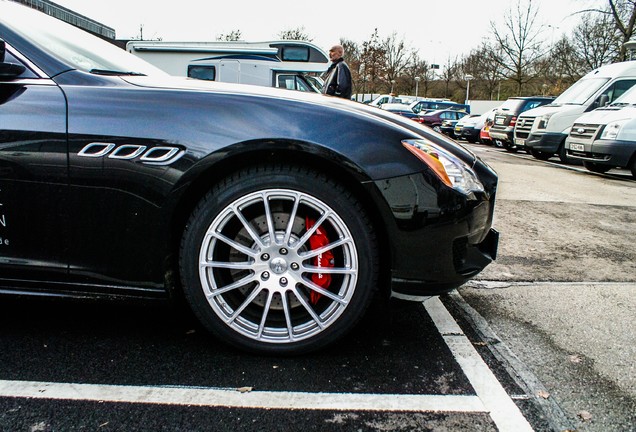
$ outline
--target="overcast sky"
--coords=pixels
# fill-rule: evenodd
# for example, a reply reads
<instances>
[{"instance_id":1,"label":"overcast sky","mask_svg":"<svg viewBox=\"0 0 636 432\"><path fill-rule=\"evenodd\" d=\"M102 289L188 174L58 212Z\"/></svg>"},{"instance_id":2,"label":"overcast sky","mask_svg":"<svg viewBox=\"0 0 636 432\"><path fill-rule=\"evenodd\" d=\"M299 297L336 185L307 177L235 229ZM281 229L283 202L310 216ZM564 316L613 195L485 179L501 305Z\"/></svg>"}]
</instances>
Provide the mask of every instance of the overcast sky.
<instances>
[{"instance_id":1,"label":"overcast sky","mask_svg":"<svg viewBox=\"0 0 636 432\"><path fill-rule=\"evenodd\" d=\"M240 30L245 41L274 40L281 31L303 27L315 44L326 50L342 37L360 43L369 39L376 27L382 39L395 32L408 46L419 50L420 58L432 63L445 63L448 59L468 53L490 35L490 21L500 19L519 0L454 0L401 2L397 1L345 0L310 2L275 2L260 0L217 1L203 0L184 0L161 2L154 0L53 0L57 3L114 28L118 39L139 38L141 25L144 39L161 38L166 41L214 41L218 35ZM570 31L581 18L572 14L591 5L605 5L606 0L531 0L539 9L539 21L546 26L546 39L558 39L563 32Z\"/></svg>"}]
</instances>

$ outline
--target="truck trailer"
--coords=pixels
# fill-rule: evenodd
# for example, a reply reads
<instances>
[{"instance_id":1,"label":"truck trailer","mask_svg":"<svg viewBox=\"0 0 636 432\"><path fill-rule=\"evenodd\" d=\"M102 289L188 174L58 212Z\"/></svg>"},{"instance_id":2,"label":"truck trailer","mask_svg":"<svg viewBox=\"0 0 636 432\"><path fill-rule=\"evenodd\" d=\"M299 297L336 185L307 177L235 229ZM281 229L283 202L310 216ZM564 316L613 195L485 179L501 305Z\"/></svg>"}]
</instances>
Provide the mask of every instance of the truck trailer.
<instances>
[{"instance_id":1,"label":"truck trailer","mask_svg":"<svg viewBox=\"0 0 636 432\"><path fill-rule=\"evenodd\" d=\"M287 40L258 42L232 41L195 42L143 41L136 40L127 42L126 50L172 75L215 81L276 87L294 90L313 92L320 92L322 87L320 75L328 68L329 60L327 53L315 45L308 42Z\"/></svg>"}]
</instances>

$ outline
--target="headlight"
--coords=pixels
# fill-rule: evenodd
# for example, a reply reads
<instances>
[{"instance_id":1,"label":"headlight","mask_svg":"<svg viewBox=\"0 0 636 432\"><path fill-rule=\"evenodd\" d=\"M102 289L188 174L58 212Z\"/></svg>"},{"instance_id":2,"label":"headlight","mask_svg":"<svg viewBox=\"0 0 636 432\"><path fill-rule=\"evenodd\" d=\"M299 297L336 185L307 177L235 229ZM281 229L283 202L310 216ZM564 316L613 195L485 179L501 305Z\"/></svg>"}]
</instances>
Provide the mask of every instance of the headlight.
<instances>
[{"instance_id":1,"label":"headlight","mask_svg":"<svg viewBox=\"0 0 636 432\"><path fill-rule=\"evenodd\" d=\"M625 120L620 120L612 122L606 125L603 130L600 137L601 140L616 140L620 131L623 126L630 119L623 119Z\"/></svg>"},{"instance_id":2,"label":"headlight","mask_svg":"<svg viewBox=\"0 0 636 432\"><path fill-rule=\"evenodd\" d=\"M484 192L484 187L472 169L463 161L448 151L433 143L425 139L418 140L405 140L401 143L412 153L433 170L434 173L448 186L467 195L473 192Z\"/></svg>"},{"instance_id":3,"label":"headlight","mask_svg":"<svg viewBox=\"0 0 636 432\"><path fill-rule=\"evenodd\" d=\"M539 123L538 121L537 129L546 129L549 121L552 116L555 113L550 113L544 115L539 118Z\"/></svg>"}]
</instances>

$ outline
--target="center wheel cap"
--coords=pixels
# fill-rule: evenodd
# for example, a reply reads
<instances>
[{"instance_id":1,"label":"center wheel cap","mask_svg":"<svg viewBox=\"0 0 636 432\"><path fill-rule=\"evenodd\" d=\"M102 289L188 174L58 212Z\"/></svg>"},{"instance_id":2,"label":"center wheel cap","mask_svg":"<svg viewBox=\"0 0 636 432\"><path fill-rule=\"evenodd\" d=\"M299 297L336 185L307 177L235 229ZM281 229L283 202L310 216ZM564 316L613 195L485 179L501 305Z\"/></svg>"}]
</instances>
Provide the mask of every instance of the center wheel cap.
<instances>
[{"instance_id":1,"label":"center wheel cap","mask_svg":"<svg viewBox=\"0 0 636 432\"><path fill-rule=\"evenodd\" d=\"M288 265L285 259L278 257L273 259L272 259L270 263L270 268L273 273L277 274L281 274L287 271Z\"/></svg>"}]
</instances>

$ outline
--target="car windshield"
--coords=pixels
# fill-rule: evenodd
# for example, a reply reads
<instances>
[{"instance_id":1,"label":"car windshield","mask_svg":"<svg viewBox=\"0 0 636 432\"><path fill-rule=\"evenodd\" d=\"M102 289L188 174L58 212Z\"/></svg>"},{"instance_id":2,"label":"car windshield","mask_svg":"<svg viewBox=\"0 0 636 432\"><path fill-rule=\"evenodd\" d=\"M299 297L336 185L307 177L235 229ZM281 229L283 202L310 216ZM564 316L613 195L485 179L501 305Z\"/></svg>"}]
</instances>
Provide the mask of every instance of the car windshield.
<instances>
[{"instance_id":1,"label":"car windshield","mask_svg":"<svg viewBox=\"0 0 636 432\"><path fill-rule=\"evenodd\" d=\"M582 79L578 81L569 88L553 101L552 104L556 104L560 105L567 104L582 105L600 89L609 79L607 78L591 78L589 79Z\"/></svg>"},{"instance_id":2,"label":"car windshield","mask_svg":"<svg viewBox=\"0 0 636 432\"><path fill-rule=\"evenodd\" d=\"M0 16L4 24L13 31L36 44L42 49L75 68L82 71L100 74L119 75L166 75L166 73L116 46L75 27L42 13L16 3L0 1Z\"/></svg>"},{"instance_id":3,"label":"car windshield","mask_svg":"<svg viewBox=\"0 0 636 432\"><path fill-rule=\"evenodd\" d=\"M629 105L636 105L636 86L632 86L631 88L624 93L611 104L612 106Z\"/></svg>"}]
</instances>

